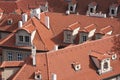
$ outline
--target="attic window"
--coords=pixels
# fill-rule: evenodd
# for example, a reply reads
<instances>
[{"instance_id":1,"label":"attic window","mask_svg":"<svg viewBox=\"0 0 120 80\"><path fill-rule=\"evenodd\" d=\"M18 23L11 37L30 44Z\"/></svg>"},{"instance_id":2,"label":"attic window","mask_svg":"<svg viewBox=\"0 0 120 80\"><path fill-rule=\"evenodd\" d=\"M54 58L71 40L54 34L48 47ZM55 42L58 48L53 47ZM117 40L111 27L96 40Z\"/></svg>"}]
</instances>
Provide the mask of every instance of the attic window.
<instances>
[{"instance_id":1,"label":"attic window","mask_svg":"<svg viewBox=\"0 0 120 80\"><path fill-rule=\"evenodd\" d=\"M23 42L23 36L19 36L19 41Z\"/></svg>"},{"instance_id":2,"label":"attic window","mask_svg":"<svg viewBox=\"0 0 120 80\"><path fill-rule=\"evenodd\" d=\"M8 25L10 25L14 22L13 21L12 19L8 19L7 22Z\"/></svg>"},{"instance_id":3,"label":"attic window","mask_svg":"<svg viewBox=\"0 0 120 80\"><path fill-rule=\"evenodd\" d=\"M25 42L29 42L29 36L25 36Z\"/></svg>"},{"instance_id":4,"label":"attic window","mask_svg":"<svg viewBox=\"0 0 120 80\"><path fill-rule=\"evenodd\" d=\"M73 11L73 7L71 5L70 10L71 11Z\"/></svg>"},{"instance_id":5,"label":"attic window","mask_svg":"<svg viewBox=\"0 0 120 80\"><path fill-rule=\"evenodd\" d=\"M90 12L93 13L93 8L90 8Z\"/></svg>"},{"instance_id":6,"label":"attic window","mask_svg":"<svg viewBox=\"0 0 120 80\"><path fill-rule=\"evenodd\" d=\"M105 70L108 69L108 62L105 62L104 64L104 68Z\"/></svg>"},{"instance_id":7,"label":"attic window","mask_svg":"<svg viewBox=\"0 0 120 80\"><path fill-rule=\"evenodd\" d=\"M114 14L115 14L115 12L112 8L111 13Z\"/></svg>"},{"instance_id":8,"label":"attic window","mask_svg":"<svg viewBox=\"0 0 120 80\"><path fill-rule=\"evenodd\" d=\"M83 42L87 40L87 36L82 36Z\"/></svg>"}]
</instances>

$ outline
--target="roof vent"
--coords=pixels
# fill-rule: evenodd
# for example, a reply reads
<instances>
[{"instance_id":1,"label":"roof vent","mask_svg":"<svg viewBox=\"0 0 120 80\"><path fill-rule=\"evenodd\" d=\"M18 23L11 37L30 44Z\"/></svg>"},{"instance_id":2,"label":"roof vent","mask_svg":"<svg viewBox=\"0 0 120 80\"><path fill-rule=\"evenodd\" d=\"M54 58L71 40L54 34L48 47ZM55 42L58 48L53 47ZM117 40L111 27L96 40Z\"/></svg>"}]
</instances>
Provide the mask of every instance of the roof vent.
<instances>
[{"instance_id":1,"label":"roof vent","mask_svg":"<svg viewBox=\"0 0 120 80\"><path fill-rule=\"evenodd\" d=\"M75 71L79 71L81 69L81 65L78 63L73 63L72 66L73 67Z\"/></svg>"},{"instance_id":2,"label":"roof vent","mask_svg":"<svg viewBox=\"0 0 120 80\"><path fill-rule=\"evenodd\" d=\"M112 60L118 59L117 58L117 54L113 54L112 56Z\"/></svg>"},{"instance_id":3,"label":"roof vent","mask_svg":"<svg viewBox=\"0 0 120 80\"><path fill-rule=\"evenodd\" d=\"M59 50L58 49L58 45L55 45L54 48L55 51Z\"/></svg>"},{"instance_id":4,"label":"roof vent","mask_svg":"<svg viewBox=\"0 0 120 80\"><path fill-rule=\"evenodd\" d=\"M12 19L8 19L7 22L8 25L10 25L14 22L13 21Z\"/></svg>"},{"instance_id":5,"label":"roof vent","mask_svg":"<svg viewBox=\"0 0 120 80\"><path fill-rule=\"evenodd\" d=\"M28 16L25 12L23 15L22 13L22 19L23 23L27 22Z\"/></svg>"},{"instance_id":6,"label":"roof vent","mask_svg":"<svg viewBox=\"0 0 120 80\"><path fill-rule=\"evenodd\" d=\"M35 72L35 78L34 76L35 80L42 80L41 72L38 70L39 71Z\"/></svg>"}]
</instances>

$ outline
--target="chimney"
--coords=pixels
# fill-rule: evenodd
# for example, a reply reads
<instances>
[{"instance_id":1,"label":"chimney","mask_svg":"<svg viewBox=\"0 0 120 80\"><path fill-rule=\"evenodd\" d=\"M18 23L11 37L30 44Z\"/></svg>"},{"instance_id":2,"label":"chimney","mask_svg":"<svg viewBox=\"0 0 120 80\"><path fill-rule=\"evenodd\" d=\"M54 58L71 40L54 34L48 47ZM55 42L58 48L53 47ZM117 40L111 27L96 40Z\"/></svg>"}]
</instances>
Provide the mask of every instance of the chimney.
<instances>
[{"instance_id":1,"label":"chimney","mask_svg":"<svg viewBox=\"0 0 120 80\"><path fill-rule=\"evenodd\" d=\"M52 76L52 80L57 80L57 75L53 73Z\"/></svg>"},{"instance_id":2,"label":"chimney","mask_svg":"<svg viewBox=\"0 0 120 80\"><path fill-rule=\"evenodd\" d=\"M36 8L35 10L34 8L35 14L34 14L39 20L40 18L40 12L41 14L40 8Z\"/></svg>"},{"instance_id":3,"label":"chimney","mask_svg":"<svg viewBox=\"0 0 120 80\"><path fill-rule=\"evenodd\" d=\"M36 48L33 44L32 47L32 54L33 62L32 60L33 66L36 66Z\"/></svg>"},{"instance_id":4,"label":"chimney","mask_svg":"<svg viewBox=\"0 0 120 80\"><path fill-rule=\"evenodd\" d=\"M18 24L18 28L22 28L22 21L19 21Z\"/></svg>"},{"instance_id":5,"label":"chimney","mask_svg":"<svg viewBox=\"0 0 120 80\"><path fill-rule=\"evenodd\" d=\"M55 45L54 48L55 51L59 50L58 49L58 45Z\"/></svg>"},{"instance_id":6,"label":"chimney","mask_svg":"<svg viewBox=\"0 0 120 80\"><path fill-rule=\"evenodd\" d=\"M23 15L22 13L22 19L23 25L26 21L27 23L28 16L25 12Z\"/></svg>"},{"instance_id":7,"label":"chimney","mask_svg":"<svg viewBox=\"0 0 120 80\"><path fill-rule=\"evenodd\" d=\"M50 28L50 20L49 16L46 16L45 19L45 25L49 30Z\"/></svg>"}]
</instances>

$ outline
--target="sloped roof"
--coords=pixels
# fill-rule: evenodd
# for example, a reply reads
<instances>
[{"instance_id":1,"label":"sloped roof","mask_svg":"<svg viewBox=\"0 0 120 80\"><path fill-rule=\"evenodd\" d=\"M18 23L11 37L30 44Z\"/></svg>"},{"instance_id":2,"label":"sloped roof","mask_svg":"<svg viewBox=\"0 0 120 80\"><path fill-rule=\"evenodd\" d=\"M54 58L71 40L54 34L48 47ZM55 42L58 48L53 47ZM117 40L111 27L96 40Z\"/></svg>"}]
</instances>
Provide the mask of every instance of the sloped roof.
<instances>
[{"instance_id":1,"label":"sloped roof","mask_svg":"<svg viewBox=\"0 0 120 80\"><path fill-rule=\"evenodd\" d=\"M4 14L0 22L0 29L1 31L14 32L14 29L15 31L18 27L18 21L20 21L22 17L20 16L22 15L14 14L7 14L9 15ZM10 25L7 24L7 22L10 18L12 20L12 24Z\"/></svg>"},{"instance_id":2,"label":"sloped roof","mask_svg":"<svg viewBox=\"0 0 120 80\"><path fill-rule=\"evenodd\" d=\"M28 79L26 80L34 79L34 73L39 70L41 72L43 80L45 79L48 80L52 78L51 74L54 73L57 75L57 80L74 80L72 79L79 80L89 80L87 79L94 80L98 80L103 79L120 74L119 69L120 71L120 63L119 59L112 61L111 60L111 65L114 70L111 71L103 74L101 75L97 74L94 65L91 61L89 57L90 51L90 50L94 50L99 51L105 53L107 51L111 50L113 45L112 41L112 37L107 37L109 38L106 38L92 42L87 42L83 44L78 44L80 45L73 46L63 49L56 51L54 51L48 52L44 54L39 54L39 52L36 56L36 66L32 66L32 61L31 57L15 76L13 79L14 80ZM75 63L73 62L77 62L81 65L81 69L78 71L74 71L71 64ZM110 46L107 46L108 45ZM103 47L104 46L106 47ZM86 75L87 74L89 75Z\"/></svg>"},{"instance_id":3,"label":"sloped roof","mask_svg":"<svg viewBox=\"0 0 120 80\"><path fill-rule=\"evenodd\" d=\"M72 24L67 27L67 30L73 30L71 31L75 30L75 29L80 27L80 22L76 22Z\"/></svg>"},{"instance_id":4,"label":"sloped roof","mask_svg":"<svg viewBox=\"0 0 120 80\"><path fill-rule=\"evenodd\" d=\"M108 26L106 27L101 29L100 32L100 33L105 34L111 31L113 31L113 30L112 26Z\"/></svg>"},{"instance_id":5,"label":"sloped roof","mask_svg":"<svg viewBox=\"0 0 120 80\"><path fill-rule=\"evenodd\" d=\"M51 39L53 35L52 31L46 28L44 24L42 24L39 20L34 17L33 18L29 20L29 21L25 23L21 29L17 29L16 28L15 33L12 33L5 38L0 41L1 48L2 47L10 47L24 49L31 49L31 46L16 46L15 44L16 38L15 37L16 31L20 30L24 30L28 32L29 33L34 32L32 31L36 30L36 32L35 36L33 40L33 44L36 46L37 50L43 50L47 51L48 50L52 50L53 49L55 44Z\"/></svg>"},{"instance_id":6,"label":"sloped roof","mask_svg":"<svg viewBox=\"0 0 120 80\"><path fill-rule=\"evenodd\" d=\"M22 67L24 63L24 61L5 61L1 64L0 68L4 68L17 67Z\"/></svg>"}]
</instances>

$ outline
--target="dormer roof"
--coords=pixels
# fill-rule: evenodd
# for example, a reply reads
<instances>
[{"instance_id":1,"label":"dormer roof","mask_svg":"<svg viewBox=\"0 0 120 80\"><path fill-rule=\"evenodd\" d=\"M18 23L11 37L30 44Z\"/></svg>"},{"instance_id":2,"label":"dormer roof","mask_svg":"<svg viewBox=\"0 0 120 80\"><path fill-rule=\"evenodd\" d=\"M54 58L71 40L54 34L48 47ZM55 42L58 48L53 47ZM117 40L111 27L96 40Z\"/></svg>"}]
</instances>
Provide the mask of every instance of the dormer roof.
<instances>
[{"instance_id":1,"label":"dormer roof","mask_svg":"<svg viewBox=\"0 0 120 80\"><path fill-rule=\"evenodd\" d=\"M106 58L110 58L111 56L105 53L105 54L93 51L91 51L90 56L96 58L100 61L106 59Z\"/></svg>"},{"instance_id":2,"label":"dormer roof","mask_svg":"<svg viewBox=\"0 0 120 80\"><path fill-rule=\"evenodd\" d=\"M24 30L31 34L35 29L36 29L34 25L30 24L29 24L24 27L18 30Z\"/></svg>"},{"instance_id":3,"label":"dormer roof","mask_svg":"<svg viewBox=\"0 0 120 80\"><path fill-rule=\"evenodd\" d=\"M92 24L88 26L83 28L86 30L84 31L89 32L93 30L96 29L96 25L94 24Z\"/></svg>"},{"instance_id":4,"label":"dormer roof","mask_svg":"<svg viewBox=\"0 0 120 80\"><path fill-rule=\"evenodd\" d=\"M111 31L113 31L113 30L112 26L108 26L106 27L101 29L100 32L101 34L105 34Z\"/></svg>"},{"instance_id":5,"label":"dormer roof","mask_svg":"<svg viewBox=\"0 0 120 80\"><path fill-rule=\"evenodd\" d=\"M80 27L80 22L76 22L72 24L67 27L66 30L71 30L71 31L75 30L75 29Z\"/></svg>"}]
</instances>

